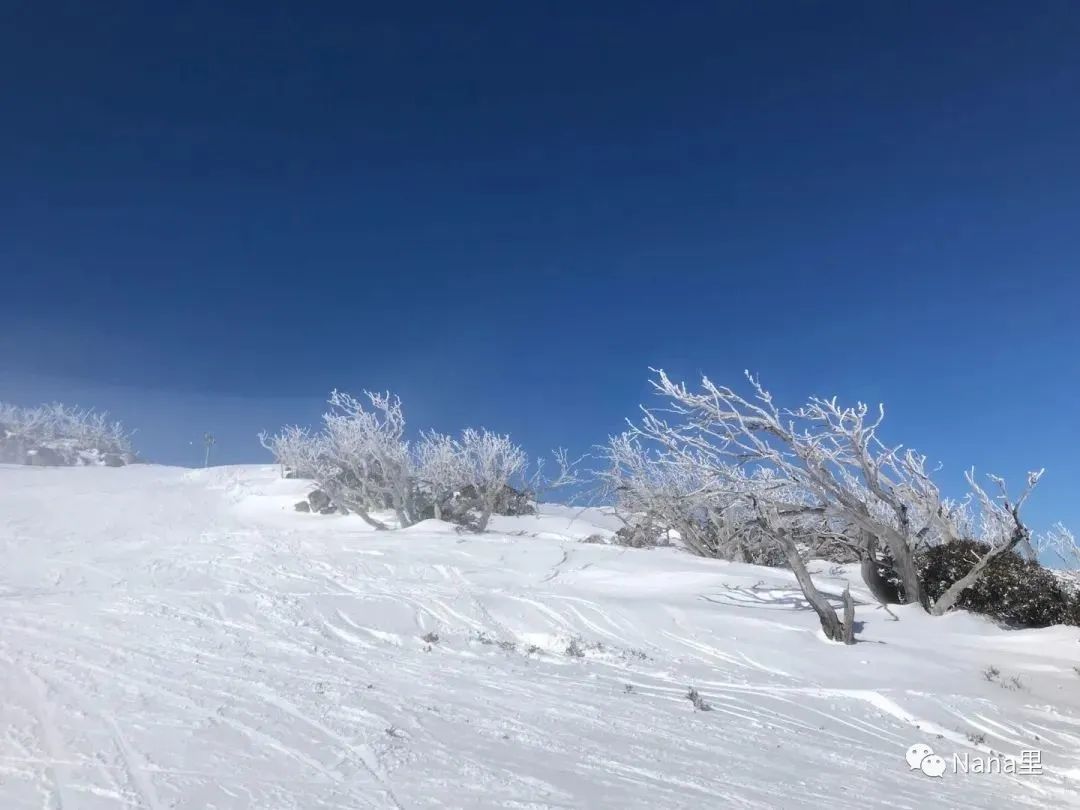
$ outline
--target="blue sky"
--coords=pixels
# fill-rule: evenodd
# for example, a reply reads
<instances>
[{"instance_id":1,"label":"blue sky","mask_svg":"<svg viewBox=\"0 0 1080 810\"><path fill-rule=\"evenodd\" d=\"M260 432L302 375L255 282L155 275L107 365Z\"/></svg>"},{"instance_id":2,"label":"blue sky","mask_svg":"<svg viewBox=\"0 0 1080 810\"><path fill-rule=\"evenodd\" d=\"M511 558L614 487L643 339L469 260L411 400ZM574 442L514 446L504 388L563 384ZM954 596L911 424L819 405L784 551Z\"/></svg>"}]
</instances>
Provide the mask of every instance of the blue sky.
<instances>
[{"instance_id":1,"label":"blue sky","mask_svg":"<svg viewBox=\"0 0 1080 810\"><path fill-rule=\"evenodd\" d=\"M0 398L24 403L55 397L109 409L139 428L146 455L169 463L197 463L191 445L208 428L219 435L221 461L260 460L257 430L316 417L328 389L392 388L404 397L413 425L452 429L472 423L510 432L536 452L559 443L583 449L614 431L648 394L648 366L733 382L749 366L788 402L816 393L887 402L889 437L922 448L956 484L969 464L1018 478L1033 465L1049 468L1032 514L1080 524L1077 401L1080 391L1077 260L1080 256L1080 10L1072 3L633 3L182 4L119 2L93 8L79 3L17 3L0 31L0 201Z\"/></svg>"}]
</instances>

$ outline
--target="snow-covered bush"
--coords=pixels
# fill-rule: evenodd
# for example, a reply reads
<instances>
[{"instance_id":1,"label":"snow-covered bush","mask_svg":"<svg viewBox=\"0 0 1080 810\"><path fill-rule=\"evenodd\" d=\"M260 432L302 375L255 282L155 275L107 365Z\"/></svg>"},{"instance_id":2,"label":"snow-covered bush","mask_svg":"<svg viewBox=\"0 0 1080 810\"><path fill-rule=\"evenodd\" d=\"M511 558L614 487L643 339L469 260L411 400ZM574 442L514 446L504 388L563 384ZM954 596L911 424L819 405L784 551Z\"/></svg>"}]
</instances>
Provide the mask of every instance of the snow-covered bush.
<instances>
[{"instance_id":1,"label":"snow-covered bush","mask_svg":"<svg viewBox=\"0 0 1080 810\"><path fill-rule=\"evenodd\" d=\"M605 491L615 502L616 512L627 525L617 533L616 543L633 547L644 547L668 542L673 532L679 544L696 555L771 566L785 565L785 558L774 543L766 541L744 496L749 482L742 476L733 474L732 481L739 480L739 487L720 481L706 463L688 463L667 451L663 446L636 432L628 432L611 438L599 453L608 466L597 473ZM804 555L812 536L803 532L798 543Z\"/></svg>"},{"instance_id":2,"label":"snow-covered bush","mask_svg":"<svg viewBox=\"0 0 1080 810\"><path fill-rule=\"evenodd\" d=\"M352 511L377 528L388 528L373 513L392 509L401 528L431 516L469 525L483 532L493 514L529 514L534 511L529 484L540 482L552 488L569 480L565 450L555 453L560 472L558 480L549 480L540 475L541 464L532 478L526 479L527 456L509 437L483 429L466 429L456 438L435 432L424 432L415 444L405 439L405 421L400 400L389 394L366 393L367 403L335 390L329 400L330 409L323 416L323 430L316 432L291 425L274 435L260 434L260 441L289 474L314 480L335 506ZM310 511L328 512L333 510L309 506Z\"/></svg>"},{"instance_id":3,"label":"snow-covered bush","mask_svg":"<svg viewBox=\"0 0 1080 810\"><path fill-rule=\"evenodd\" d=\"M35 408L24 408L0 402L0 463L28 464L46 466L67 466L86 465L119 466L132 463L137 459L131 441L132 434L118 421L110 420L107 414L56 403Z\"/></svg>"},{"instance_id":4,"label":"snow-covered bush","mask_svg":"<svg viewBox=\"0 0 1080 810\"><path fill-rule=\"evenodd\" d=\"M511 481L520 477L527 465L526 453L506 435L499 435L486 430L465 429L458 444L461 468L466 486L470 486L475 493L479 514L477 531L484 531L500 500L507 502L507 491Z\"/></svg>"},{"instance_id":5,"label":"snow-covered bush","mask_svg":"<svg viewBox=\"0 0 1080 810\"><path fill-rule=\"evenodd\" d=\"M466 485L466 477L459 445L452 437L433 431L423 433L415 449L415 470L420 491L430 504L434 518L441 519L453 517L445 512L455 493Z\"/></svg>"},{"instance_id":6,"label":"snow-covered bush","mask_svg":"<svg viewBox=\"0 0 1080 810\"><path fill-rule=\"evenodd\" d=\"M957 602L957 607L993 617L1009 625L1019 627L1044 627L1056 624L1076 623L1076 617L1070 616L1070 603L1072 596L1053 573L1033 560L1025 559L1013 550L993 558L975 583L963 591ZM958 540L930 548L919 556L919 568L923 583L930 598L936 600L971 569L972 564L990 551L990 545L971 540Z\"/></svg>"},{"instance_id":7,"label":"snow-covered bush","mask_svg":"<svg viewBox=\"0 0 1080 810\"><path fill-rule=\"evenodd\" d=\"M293 425L282 428L279 433L272 435L265 432L259 434L260 443L271 452L277 462L282 468L282 476L288 478L314 479L316 475L316 465L312 455L317 449L317 444L307 428Z\"/></svg>"},{"instance_id":8,"label":"snow-covered bush","mask_svg":"<svg viewBox=\"0 0 1080 810\"><path fill-rule=\"evenodd\" d=\"M527 459L524 451L507 436L493 433L485 429L465 429L459 439L435 432L424 433L416 444L414 465L421 498L430 503L434 518L472 525L479 531L485 530L492 514L509 515L533 514L534 510L528 492L513 485L522 486Z\"/></svg>"},{"instance_id":9,"label":"snow-covered bush","mask_svg":"<svg viewBox=\"0 0 1080 810\"><path fill-rule=\"evenodd\" d=\"M332 500L334 504L356 513L375 528L386 529L386 524L372 516L372 511L393 510L402 528L416 523L417 493L409 442L404 438L405 422L400 400L389 394L365 392L367 404L348 394L334 390L328 401L330 408L323 416L323 429L316 434L297 426L286 427L276 435L260 434L260 440L284 468L295 472L296 476L311 478Z\"/></svg>"},{"instance_id":10,"label":"snow-covered bush","mask_svg":"<svg viewBox=\"0 0 1080 810\"><path fill-rule=\"evenodd\" d=\"M324 416L323 453L333 474L330 478L344 491L336 496L333 491L327 490L334 500L351 509L355 508L350 500L366 510L376 508L390 508L395 512L400 526L405 527L416 522L415 484L412 456L409 443L404 437L405 421L400 399L387 393L364 392L369 404L343 392L333 391L329 400L331 408Z\"/></svg>"},{"instance_id":11,"label":"snow-covered bush","mask_svg":"<svg viewBox=\"0 0 1080 810\"><path fill-rule=\"evenodd\" d=\"M1069 625L1076 626L1080 626L1080 589L1076 589L1071 592L1069 596L1069 602L1066 609L1066 617L1063 623Z\"/></svg>"}]
</instances>

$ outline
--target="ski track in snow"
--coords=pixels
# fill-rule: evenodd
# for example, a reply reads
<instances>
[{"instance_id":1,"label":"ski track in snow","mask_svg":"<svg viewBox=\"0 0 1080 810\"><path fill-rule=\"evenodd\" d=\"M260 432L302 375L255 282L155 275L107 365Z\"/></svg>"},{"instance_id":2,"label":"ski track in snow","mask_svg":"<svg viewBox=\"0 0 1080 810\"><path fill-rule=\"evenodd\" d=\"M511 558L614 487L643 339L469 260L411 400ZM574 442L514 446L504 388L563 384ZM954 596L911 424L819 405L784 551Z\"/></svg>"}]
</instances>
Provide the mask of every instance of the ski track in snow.
<instances>
[{"instance_id":1,"label":"ski track in snow","mask_svg":"<svg viewBox=\"0 0 1080 810\"><path fill-rule=\"evenodd\" d=\"M651 808L1080 807L1080 654L1075 628L1007 633L964 613L935 620L903 608L896 623L868 605L858 608L862 643L850 648L827 643L787 572L691 558L670 550L629 550L576 542L597 529L583 512L498 520L499 534L471 535L431 522L399 532L371 532L355 517L295 515L290 506L305 490L303 482L280 481L271 466L192 471L148 466L117 469L0 469L0 808L259 808ZM1043 750L1042 776L948 774L938 781L908 770L903 752L917 741L944 755ZM1008 689L981 674L990 664L1023 680L1023 689ZM685 695L696 687L713 710L696 712ZM822 585L839 593L843 578L821 573ZM870 601L855 580L855 598Z\"/></svg>"}]
</instances>

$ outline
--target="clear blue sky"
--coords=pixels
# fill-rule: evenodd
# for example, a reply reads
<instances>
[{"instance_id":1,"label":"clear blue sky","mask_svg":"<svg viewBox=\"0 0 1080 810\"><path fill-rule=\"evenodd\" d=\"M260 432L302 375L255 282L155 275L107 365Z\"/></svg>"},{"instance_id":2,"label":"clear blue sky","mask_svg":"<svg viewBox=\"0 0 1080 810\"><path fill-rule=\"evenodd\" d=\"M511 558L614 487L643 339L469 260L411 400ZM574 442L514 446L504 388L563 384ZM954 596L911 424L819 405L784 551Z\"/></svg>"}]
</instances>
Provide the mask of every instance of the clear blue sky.
<instances>
[{"instance_id":1,"label":"clear blue sky","mask_svg":"<svg viewBox=\"0 0 1080 810\"><path fill-rule=\"evenodd\" d=\"M23 402L56 397L110 409L141 430L143 451L156 461L195 463L191 442L209 428L219 435L221 461L259 460L256 430L314 418L328 389L390 388L404 396L413 424L448 429L473 424L509 431L537 452L556 443L583 449L609 435L647 394L648 366L726 381L755 368L784 400L817 393L887 402L891 438L925 449L956 483L969 463L1017 478L1031 466L1049 470L1033 512L1079 524L1080 280L1080 8L1074 2L622 2L560 3L15 3L6 5L0 49L0 398Z\"/></svg>"}]
</instances>

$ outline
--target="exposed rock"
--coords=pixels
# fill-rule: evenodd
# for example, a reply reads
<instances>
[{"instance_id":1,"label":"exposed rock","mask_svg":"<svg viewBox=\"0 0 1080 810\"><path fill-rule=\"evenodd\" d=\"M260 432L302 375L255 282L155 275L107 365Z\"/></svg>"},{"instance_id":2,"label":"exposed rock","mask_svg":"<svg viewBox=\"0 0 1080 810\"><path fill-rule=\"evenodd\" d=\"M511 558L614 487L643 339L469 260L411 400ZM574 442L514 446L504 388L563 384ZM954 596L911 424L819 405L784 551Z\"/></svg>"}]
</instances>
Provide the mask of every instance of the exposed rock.
<instances>
[{"instance_id":1,"label":"exposed rock","mask_svg":"<svg viewBox=\"0 0 1080 810\"><path fill-rule=\"evenodd\" d=\"M311 508L307 500L296 503L294 507L295 511L305 513L311 513Z\"/></svg>"},{"instance_id":2,"label":"exposed rock","mask_svg":"<svg viewBox=\"0 0 1080 810\"><path fill-rule=\"evenodd\" d=\"M474 510L480 510L482 506L478 491L473 485L466 485L441 505L443 519L453 523L468 524L470 520L469 513ZM496 515L515 516L536 514L532 502L531 495L508 485L504 485L496 498L492 513Z\"/></svg>"},{"instance_id":3,"label":"exposed rock","mask_svg":"<svg viewBox=\"0 0 1080 810\"><path fill-rule=\"evenodd\" d=\"M37 447L27 452L26 463L33 466L66 466L70 463L67 458L57 450L47 447Z\"/></svg>"},{"instance_id":4,"label":"exposed rock","mask_svg":"<svg viewBox=\"0 0 1080 810\"><path fill-rule=\"evenodd\" d=\"M616 531L612 541L614 544L634 548L646 548L658 545L660 537L660 531L649 519L638 523L622 527Z\"/></svg>"},{"instance_id":5,"label":"exposed rock","mask_svg":"<svg viewBox=\"0 0 1080 810\"><path fill-rule=\"evenodd\" d=\"M316 512L325 514L324 510L331 506L331 500L329 496L321 490L316 489L308 495L308 502L312 512Z\"/></svg>"},{"instance_id":6,"label":"exposed rock","mask_svg":"<svg viewBox=\"0 0 1080 810\"><path fill-rule=\"evenodd\" d=\"M22 464L27 463L27 455L28 447L26 442L19 437L13 436L6 436L0 435L0 463L13 464Z\"/></svg>"}]
</instances>

